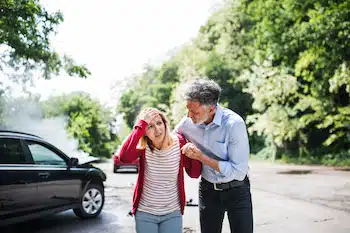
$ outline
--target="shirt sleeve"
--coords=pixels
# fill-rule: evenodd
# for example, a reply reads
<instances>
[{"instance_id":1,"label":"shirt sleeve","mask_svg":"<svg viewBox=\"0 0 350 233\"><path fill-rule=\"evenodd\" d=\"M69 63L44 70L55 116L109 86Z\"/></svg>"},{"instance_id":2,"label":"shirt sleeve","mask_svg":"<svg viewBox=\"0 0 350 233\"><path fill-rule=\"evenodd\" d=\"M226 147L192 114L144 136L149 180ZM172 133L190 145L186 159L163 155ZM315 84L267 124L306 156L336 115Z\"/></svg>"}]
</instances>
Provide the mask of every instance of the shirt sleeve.
<instances>
[{"instance_id":1,"label":"shirt sleeve","mask_svg":"<svg viewBox=\"0 0 350 233\"><path fill-rule=\"evenodd\" d=\"M234 179L239 180L243 180L247 174L248 170L248 163L250 151L249 148L249 143L246 126L243 120L242 121L238 121L232 124L230 128L230 133L228 145L228 161L219 161L219 169L221 174L225 176L234 176Z\"/></svg>"},{"instance_id":2,"label":"shirt sleeve","mask_svg":"<svg viewBox=\"0 0 350 233\"><path fill-rule=\"evenodd\" d=\"M183 164L185 168L185 170L189 177L194 178L198 178L201 174L202 164L201 162L197 160L191 159L186 156L181 152L181 155L183 159ZM178 136L180 143L180 149L187 143L185 138L183 135L179 134L176 136Z\"/></svg>"},{"instance_id":3,"label":"shirt sleeve","mask_svg":"<svg viewBox=\"0 0 350 233\"><path fill-rule=\"evenodd\" d=\"M145 133L147 125L148 125L146 121L140 120L134 127L133 131L131 133L126 139L123 143L121 149L119 153L120 159L123 162L131 162L135 161L138 157L139 155L137 147L137 145L140 139Z\"/></svg>"}]
</instances>

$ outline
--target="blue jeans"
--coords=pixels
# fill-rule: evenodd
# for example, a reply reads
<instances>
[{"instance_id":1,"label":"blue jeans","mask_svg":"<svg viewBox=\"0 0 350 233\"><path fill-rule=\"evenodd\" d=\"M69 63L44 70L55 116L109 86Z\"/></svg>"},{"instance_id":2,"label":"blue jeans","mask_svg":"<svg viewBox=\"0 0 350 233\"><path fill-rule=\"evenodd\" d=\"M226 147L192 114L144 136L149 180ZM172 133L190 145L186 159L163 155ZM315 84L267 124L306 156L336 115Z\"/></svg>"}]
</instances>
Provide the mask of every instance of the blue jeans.
<instances>
[{"instance_id":1,"label":"blue jeans","mask_svg":"<svg viewBox=\"0 0 350 233\"><path fill-rule=\"evenodd\" d=\"M176 211L165 215L155 215L140 211L136 211L135 216L136 228L136 232L139 233L182 233L182 215L180 211Z\"/></svg>"}]
</instances>

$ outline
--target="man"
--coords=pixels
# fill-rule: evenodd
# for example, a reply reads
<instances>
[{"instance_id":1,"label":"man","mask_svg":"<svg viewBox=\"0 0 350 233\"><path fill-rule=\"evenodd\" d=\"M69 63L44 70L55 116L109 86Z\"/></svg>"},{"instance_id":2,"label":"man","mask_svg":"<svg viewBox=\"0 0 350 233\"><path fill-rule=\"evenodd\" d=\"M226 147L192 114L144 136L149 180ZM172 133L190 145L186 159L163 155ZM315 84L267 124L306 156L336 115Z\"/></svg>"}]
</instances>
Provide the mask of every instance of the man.
<instances>
[{"instance_id":1,"label":"man","mask_svg":"<svg viewBox=\"0 0 350 233\"><path fill-rule=\"evenodd\" d=\"M238 233L253 233L253 222L252 205L249 180L247 176L248 170L249 144L246 127L243 119L236 113L226 108L221 107L218 103L221 91L220 86L212 80L196 80L189 84L185 92L185 98L187 102L188 115L175 127L175 131L183 134L190 142L185 145L182 149L186 156L196 159L202 162L203 166L199 188L199 204L201 233L221 233L224 214L227 211L231 232Z\"/></svg>"}]
</instances>

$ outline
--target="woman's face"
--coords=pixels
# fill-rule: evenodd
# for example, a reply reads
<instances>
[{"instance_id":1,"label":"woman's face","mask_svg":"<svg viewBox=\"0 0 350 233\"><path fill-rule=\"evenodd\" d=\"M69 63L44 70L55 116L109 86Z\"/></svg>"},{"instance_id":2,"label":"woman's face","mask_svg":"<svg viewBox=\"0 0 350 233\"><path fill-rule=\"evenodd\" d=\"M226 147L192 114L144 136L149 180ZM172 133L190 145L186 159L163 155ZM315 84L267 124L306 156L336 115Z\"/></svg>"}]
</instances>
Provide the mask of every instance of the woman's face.
<instances>
[{"instance_id":1,"label":"woman's face","mask_svg":"<svg viewBox=\"0 0 350 233\"><path fill-rule=\"evenodd\" d=\"M148 125L146 132L146 136L153 142L151 143L159 143L163 141L165 137L166 133L166 130L165 125L160 115L157 115Z\"/></svg>"}]
</instances>

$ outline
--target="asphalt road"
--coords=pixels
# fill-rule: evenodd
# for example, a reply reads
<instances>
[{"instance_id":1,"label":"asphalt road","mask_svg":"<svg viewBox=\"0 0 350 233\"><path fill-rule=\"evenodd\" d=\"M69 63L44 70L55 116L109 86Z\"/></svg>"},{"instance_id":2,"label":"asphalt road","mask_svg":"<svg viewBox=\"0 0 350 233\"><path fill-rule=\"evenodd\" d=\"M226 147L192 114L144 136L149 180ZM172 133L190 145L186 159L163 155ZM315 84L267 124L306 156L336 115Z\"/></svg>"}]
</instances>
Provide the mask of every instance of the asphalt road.
<instances>
[{"instance_id":1,"label":"asphalt road","mask_svg":"<svg viewBox=\"0 0 350 233\"><path fill-rule=\"evenodd\" d=\"M270 164L265 162L250 162L250 175L252 190L255 233L277 233L281 232L288 233L302 232L313 233L350 233L350 172L317 166L298 166ZM0 229L1 233L17 233L21 232L32 233L36 232L45 233L88 233L92 232L115 233L134 233L134 218L127 215L131 207L133 187L138 175L132 172L112 173L112 162L96 164L107 173L107 180L105 184L106 201L103 211L98 218L90 220L79 220L72 211L68 211L41 219L27 222ZM188 232L199 232L198 206L186 207L184 218L184 227L193 230ZM192 198L194 203L198 203L197 190L199 181L186 177L186 190L188 199ZM229 232L229 226L226 217L223 228L223 233Z\"/></svg>"}]
</instances>

